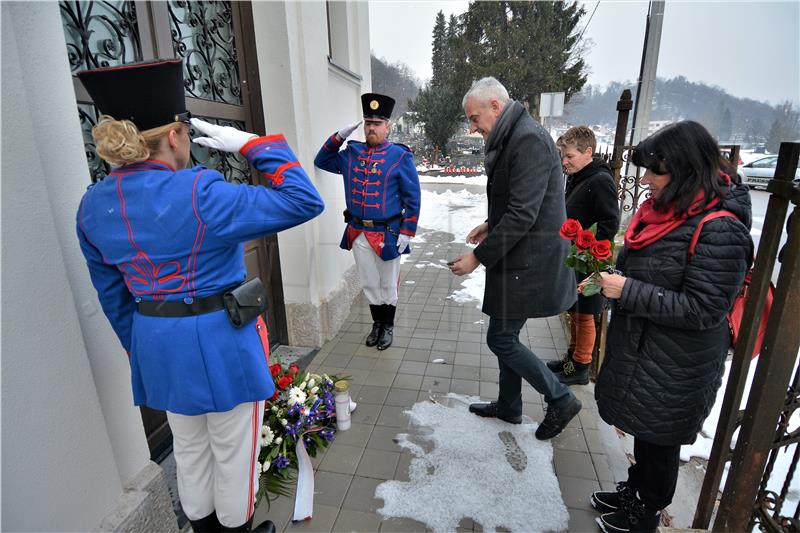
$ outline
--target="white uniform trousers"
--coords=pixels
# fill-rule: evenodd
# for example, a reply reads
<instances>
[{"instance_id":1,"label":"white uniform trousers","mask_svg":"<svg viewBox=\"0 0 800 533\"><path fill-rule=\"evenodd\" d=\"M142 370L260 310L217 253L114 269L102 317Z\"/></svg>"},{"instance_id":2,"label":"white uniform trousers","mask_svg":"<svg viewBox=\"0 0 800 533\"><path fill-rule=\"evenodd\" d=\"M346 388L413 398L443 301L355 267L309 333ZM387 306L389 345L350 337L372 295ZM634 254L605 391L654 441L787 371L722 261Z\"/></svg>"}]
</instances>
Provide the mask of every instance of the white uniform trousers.
<instances>
[{"instance_id":1,"label":"white uniform trousers","mask_svg":"<svg viewBox=\"0 0 800 533\"><path fill-rule=\"evenodd\" d=\"M249 520L253 514L259 476L258 457L260 450L260 434L265 406L265 401L241 403L230 411L208 413L203 415L189 416L167 412L168 421L173 435L173 446L177 469L178 490L184 512L190 520L197 520L205 517L216 511L219 522L226 527L240 526Z\"/></svg>"},{"instance_id":2,"label":"white uniform trousers","mask_svg":"<svg viewBox=\"0 0 800 533\"><path fill-rule=\"evenodd\" d=\"M396 305L398 298L398 284L400 268L400 257L384 261L372 248L362 232L353 242L352 249L363 289L370 305L381 305L385 304Z\"/></svg>"}]
</instances>

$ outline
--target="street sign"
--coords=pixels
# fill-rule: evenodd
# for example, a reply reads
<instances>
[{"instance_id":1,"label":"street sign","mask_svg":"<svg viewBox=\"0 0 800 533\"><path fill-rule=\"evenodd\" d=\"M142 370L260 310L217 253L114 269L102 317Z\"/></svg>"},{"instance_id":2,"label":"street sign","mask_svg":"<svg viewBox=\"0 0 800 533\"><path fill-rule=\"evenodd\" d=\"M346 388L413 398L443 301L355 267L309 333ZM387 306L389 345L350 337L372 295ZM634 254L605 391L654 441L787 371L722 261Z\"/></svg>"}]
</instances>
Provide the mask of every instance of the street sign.
<instances>
[{"instance_id":1,"label":"street sign","mask_svg":"<svg viewBox=\"0 0 800 533\"><path fill-rule=\"evenodd\" d=\"M563 115L565 96L565 92L549 92L547 93L541 93L540 99L539 112L539 117L557 117Z\"/></svg>"}]
</instances>

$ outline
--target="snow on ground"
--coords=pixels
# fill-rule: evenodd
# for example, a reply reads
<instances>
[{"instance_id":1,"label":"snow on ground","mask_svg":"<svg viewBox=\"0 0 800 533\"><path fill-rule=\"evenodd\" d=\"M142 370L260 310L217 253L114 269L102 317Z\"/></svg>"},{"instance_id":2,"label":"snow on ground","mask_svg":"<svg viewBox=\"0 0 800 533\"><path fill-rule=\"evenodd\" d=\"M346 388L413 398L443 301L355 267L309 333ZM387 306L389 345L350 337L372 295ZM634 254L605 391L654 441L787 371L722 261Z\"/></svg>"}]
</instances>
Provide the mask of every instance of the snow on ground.
<instances>
[{"instance_id":1,"label":"snow on ground","mask_svg":"<svg viewBox=\"0 0 800 533\"><path fill-rule=\"evenodd\" d=\"M464 189L455 191L448 189L441 193L423 189L422 194L420 219L418 225L425 230L446 232L454 235L453 242L465 242L467 234L476 226L483 222L487 215L487 200L485 194L475 194ZM477 308L481 307L485 283L485 268L481 265L478 269L463 279L461 289L455 291L449 298L461 303L476 302ZM487 177L483 175L473 178L469 178L469 184L485 183ZM433 265L439 269L444 266L426 262L419 262L416 266L420 268Z\"/></svg>"},{"instance_id":2,"label":"snow on ground","mask_svg":"<svg viewBox=\"0 0 800 533\"><path fill-rule=\"evenodd\" d=\"M500 527L507 531L566 531L569 518L553 468L553 449L550 441L537 441L532 434L537 424L526 417L525 423L515 426L492 419L476 417L468 412L467 405L481 399L451 393L432 401L419 402L403 413L410 416L413 429L396 437L395 442L412 455L408 481L393 480L385 481L376 487L375 495L385 502L378 512L385 517L410 518L424 523L433 532L457 531L462 518L469 518L481 525L483 531L495 531Z\"/></svg>"},{"instance_id":3,"label":"snow on ground","mask_svg":"<svg viewBox=\"0 0 800 533\"><path fill-rule=\"evenodd\" d=\"M420 183L453 184L486 185L487 177L484 173L480 175L467 176L465 175L443 176L420 176L419 179Z\"/></svg>"}]
</instances>

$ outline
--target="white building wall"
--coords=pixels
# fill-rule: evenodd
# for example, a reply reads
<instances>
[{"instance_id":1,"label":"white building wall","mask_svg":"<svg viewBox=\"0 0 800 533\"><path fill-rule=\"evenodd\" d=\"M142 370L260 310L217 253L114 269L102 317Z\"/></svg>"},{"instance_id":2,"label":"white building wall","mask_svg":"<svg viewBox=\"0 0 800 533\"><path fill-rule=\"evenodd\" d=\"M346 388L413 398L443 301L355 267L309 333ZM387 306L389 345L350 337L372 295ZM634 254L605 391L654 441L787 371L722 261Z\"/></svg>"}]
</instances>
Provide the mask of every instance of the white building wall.
<instances>
[{"instance_id":1,"label":"white building wall","mask_svg":"<svg viewBox=\"0 0 800 533\"><path fill-rule=\"evenodd\" d=\"M326 202L326 211L312 222L279 235L282 275L291 344L318 346L334 335L349 311L349 304L360 288L357 283L352 255L340 249L339 245L344 227L342 212L345 208L342 178L314 168L313 159L326 138L342 127L361 119L360 94L371 88L368 28L368 4L364 2L337 3L331 7L337 11L333 17L334 47L348 46L337 67L328 60L328 21L325 2L253 2L253 13L262 92L268 132L283 132ZM352 136L363 140L363 131L359 130Z\"/></svg>"},{"instance_id":2,"label":"white building wall","mask_svg":"<svg viewBox=\"0 0 800 533\"><path fill-rule=\"evenodd\" d=\"M2 244L3 263L2 456L2 530L90 530L114 507L126 484L150 462L139 411L132 406L128 365L125 354L99 308L74 234L75 212L89 179L57 3L3 2L2 7L2 179L3 211Z\"/></svg>"}]
</instances>

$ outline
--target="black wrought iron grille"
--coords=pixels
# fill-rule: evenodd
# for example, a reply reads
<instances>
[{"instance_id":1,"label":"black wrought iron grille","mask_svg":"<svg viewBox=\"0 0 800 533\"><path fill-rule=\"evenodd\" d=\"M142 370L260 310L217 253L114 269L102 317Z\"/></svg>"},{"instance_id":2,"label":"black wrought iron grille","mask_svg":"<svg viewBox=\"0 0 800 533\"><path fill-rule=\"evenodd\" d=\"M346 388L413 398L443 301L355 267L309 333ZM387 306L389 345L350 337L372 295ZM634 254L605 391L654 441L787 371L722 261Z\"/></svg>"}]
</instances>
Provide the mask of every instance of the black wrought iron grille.
<instances>
[{"instance_id":1,"label":"black wrought iron grille","mask_svg":"<svg viewBox=\"0 0 800 533\"><path fill-rule=\"evenodd\" d=\"M168 5L173 46L176 56L185 59L185 82L187 96L236 105L242 105L241 86L239 74L231 2L225 1L192 2L187 1L169 1Z\"/></svg>"},{"instance_id":2,"label":"black wrought iron grille","mask_svg":"<svg viewBox=\"0 0 800 533\"><path fill-rule=\"evenodd\" d=\"M71 72L102 67L119 65L142 60L142 48L137 23L136 9L133 1L102 2L60 1L59 5Z\"/></svg>"},{"instance_id":3,"label":"black wrought iron grille","mask_svg":"<svg viewBox=\"0 0 800 533\"><path fill-rule=\"evenodd\" d=\"M751 531L755 527L762 531L777 532L800 532L800 502L791 507L786 500L797 499L798 486L794 476L799 476L798 467L800 460L800 427L792 427L790 423L793 414L800 409L800 369L796 369L794 377L788 389L785 403L779 415L777 431L770 451L765 470L756 500L754 512L749 527ZM785 473L775 471L776 461L781 454L789 454L791 458L788 469ZM778 492L768 489L769 482L774 476L785 476Z\"/></svg>"},{"instance_id":4,"label":"black wrought iron grille","mask_svg":"<svg viewBox=\"0 0 800 533\"><path fill-rule=\"evenodd\" d=\"M86 158L89 166L91 183L94 183L103 179L111 169L110 165L97 155L92 134L92 129L96 124L99 117L97 108L92 104L84 104L78 103L78 109L79 117L83 138Z\"/></svg>"}]
</instances>

